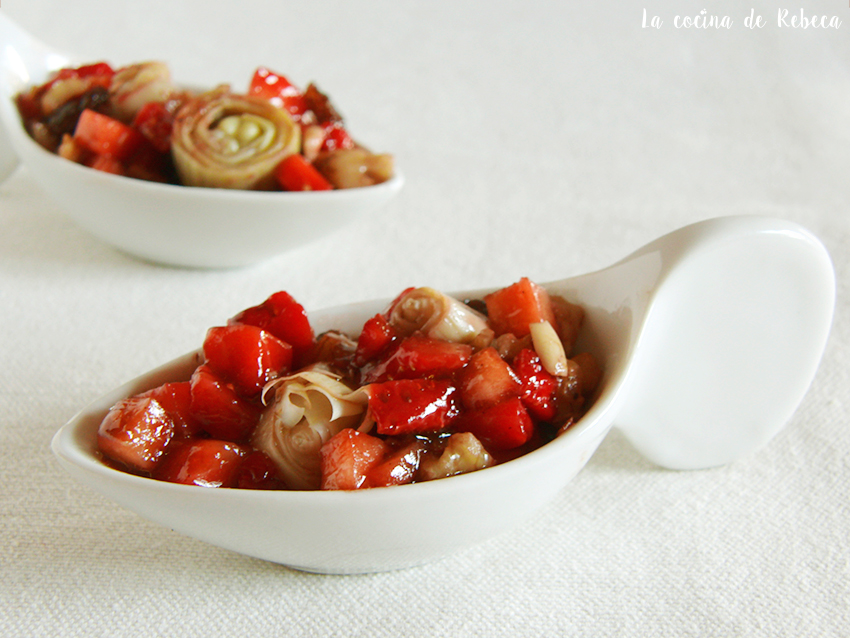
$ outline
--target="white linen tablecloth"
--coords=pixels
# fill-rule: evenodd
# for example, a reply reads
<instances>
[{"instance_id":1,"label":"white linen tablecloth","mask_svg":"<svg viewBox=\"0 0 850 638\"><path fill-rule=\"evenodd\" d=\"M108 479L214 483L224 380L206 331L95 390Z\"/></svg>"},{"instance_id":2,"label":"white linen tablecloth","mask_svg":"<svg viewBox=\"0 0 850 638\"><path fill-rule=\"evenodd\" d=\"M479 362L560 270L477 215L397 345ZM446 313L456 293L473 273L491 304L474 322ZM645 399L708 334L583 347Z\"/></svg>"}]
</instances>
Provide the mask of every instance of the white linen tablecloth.
<instances>
[{"instance_id":1,"label":"white linen tablecloth","mask_svg":"<svg viewBox=\"0 0 850 638\"><path fill-rule=\"evenodd\" d=\"M850 383L850 276L848 199L850 168L850 9L844 0L619 2L277 1L218 2L5 0L0 9L44 40L83 59L121 62L166 59L180 81L206 86L226 80L240 87L262 63L303 84L314 79L333 99L358 137L377 150L393 152L408 181L399 197L380 213L352 228L254 267L225 271L170 269L129 258L81 231L21 168L0 189L0 636L557 636L850 636ZM221 550L147 522L75 482L59 468L48 447L53 433L82 406L114 387L199 345L207 328L283 288L311 309L393 294L412 284L453 290L511 283L524 275L542 282L603 267L660 235L697 220L730 214L766 214L800 222L820 237L832 254L838 278L838 301L832 334L815 381L791 422L766 448L722 468L689 472L663 471L641 458L615 430L557 499L517 529L441 561L408 570L365 576L316 576ZM732 28L676 28L676 17L699 14L731 16ZM838 28L793 28L801 15L838 17ZM751 9L767 23L758 30L743 24Z\"/></svg>"}]
</instances>

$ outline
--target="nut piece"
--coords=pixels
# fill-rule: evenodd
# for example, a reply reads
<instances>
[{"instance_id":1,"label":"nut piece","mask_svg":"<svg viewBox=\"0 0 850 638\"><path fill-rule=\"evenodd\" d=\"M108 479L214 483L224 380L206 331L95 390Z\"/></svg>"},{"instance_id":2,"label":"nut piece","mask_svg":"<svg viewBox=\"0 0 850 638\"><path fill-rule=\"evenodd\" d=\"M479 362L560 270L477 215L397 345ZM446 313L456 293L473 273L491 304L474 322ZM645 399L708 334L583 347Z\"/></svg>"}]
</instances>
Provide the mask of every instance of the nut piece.
<instances>
[{"instance_id":1,"label":"nut piece","mask_svg":"<svg viewBox=\"0 0 850 638\"><path fill-rule=\"evenodd\" d=\"M548 321L536 322L528 325L534 349L537 353L545 370L555 376L567 376L568 370L567 358L563 344L558 334Z\"/></svg>"}]
</instances>

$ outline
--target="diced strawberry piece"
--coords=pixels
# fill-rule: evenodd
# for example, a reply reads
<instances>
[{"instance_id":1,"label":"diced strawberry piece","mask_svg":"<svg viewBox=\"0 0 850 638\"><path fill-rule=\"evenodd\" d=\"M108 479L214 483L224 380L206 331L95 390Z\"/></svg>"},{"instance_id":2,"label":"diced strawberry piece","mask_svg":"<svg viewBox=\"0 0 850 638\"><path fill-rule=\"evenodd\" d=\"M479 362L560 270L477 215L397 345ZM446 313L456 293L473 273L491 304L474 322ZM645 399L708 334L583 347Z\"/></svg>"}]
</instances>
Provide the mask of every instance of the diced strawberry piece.
<instances>
[{"instance_id":1,"label":"diced strawberry piece","mask_svg":"<svg viewBox=\"0 0 850 638\"><path fill-rule=\"evenodd\" d=\"M384 435L440 431L449 426L460 413L457 397L457 389L449 379L403 379L369 385L368 411L375 421L377 433Z\"/></svg>"},{"instance_id":2,"label":"diced strawberry piece","mask_svg":"<svg viewBox=\"0 0 850 638\"><path fill-rule=\"evenodd\" d=\"M219 377L206 365L201 365L194 372L191 379L191 410L206 432L215 438L236 442L244 440L255 426L259 418L260 408L239 396L232 385Z\"/></svg>"},{"instance_id":3,"label":"diced strawberry piece","mask_svg":"<svg viewBox=\"0 0 850 638\"><path fill-rule=\"evenodd\" d=\"M144 143L126 162L125 174L131 177L163 183L168 182L173 168L169 154L160 152L149 143Z\"/></svg>"},{"instance_id":4,"label":"diced strawberry piece","mask_svg":"<svg viewBox=\"0 0 850 638\"><path fill-rule=\"evenodd\" d=\"M136 114L132 123L132 127L144 135L156 150L163 154L169 152L171 145L171 134L173 126L174 114L163 102L149 102L141 107Z\"/></svg>"},{"instance_id":5,"label":"diced strawberry piece","mask_svg":"<svg viewBox=\"0 0 850 638\"><path fill-rule=\"evenodd\" d=\"M259 450L254 450L245 457L240 466L236 479L236 487L244 489L285 489L285 484L278 476L278 469L274 462L263 452Z\"/></svg>"},{"instance_id":6,"label":"diced strawberry piece","mask_svg":"<svg viewBox=\"0 0 850 638\"><path fill-rule=\"evenodd\" d=\"M107 62L97 62L84 65L74 68L65 68L61 69L50 83L63 79L78 77L87 78L97 76L101 77L105 83L104 86L109 86L109 82L114 74L113 68Z\"/></svg>"},{"instance_id":7,"label":"diced strawberry piece","mask_svg":"<svg viewBox=\"0 0 850 638\"><path fill-rule=\"evenodd\" d=\"M99 426L97 441L99 450L108 458L123 464L134 471L149 472L155 468L172 440L174 433L174 423L161 404L152 398L139 396L122 400L112 407Z\"/></svg>"},{"instance_id":8,"label":"diced strawberry piece","mask_svg":"<svg viewBox=\"0 0 850 638\"><path fill-rule=\"evenodd\" d=\"M528 442L534 434L534 423L519 398L514 398L483 409L464 413L456 425L456 430L470 432L483 443L488 450L495 451L509 450L520 446Z\"/></svg>"},{"instance_id":9,"label":"diced strawberry piece","mask_svg":"<svg viewBox=\"0 0 850 638\"><path fill-rule=\"evenodd\" d=\"M354 149L356 145L351 137L340 121L331 121L323 124L325 133L321 151L326 152L342 149Z\"/></svg>"},{"instance_id":10,"label":"diced strawberry piece","mask_svg":"<svg viewBox=\"0 0 850 638\"><path fill-rule=\"evenodd\" d=\"M522 384L508 363L503 360L495 348L489 347L479 351L473 355L468 364L457 373L457 381L463 405L470 409L478 409L501 402L507 399L520 396L522 389Z\"/></svg>"},{"instance_id":11,"label":"diced strawberry piece","mask_svg":"<svg viewBox=\"0 0 850 638\"><path fill-rule=\"evenodd\" d=\"M393 453L389 454L369 471L367 477L367 482L370 487L381 487L405 484L412 482L418 469L420 460L425 448L424 443L417 440Z\"/></svg>"},{"instance_id":12,"label":"diced strawberry piece","mask_svg":"<svg viewBox=\"0 0 850 638\"><path fill-rule=\"evenodd\" d=\"M350 490L368 487L367 474L384 456L387 450L387 445L383 440L350 428L345 428L328 440L320 450L322 474L321 489L328 490Z\"/></svg>"},{"instance_id":13,"label":"diced strawberry piece","mask_svg":"<svg viewBox=\"0 0 850 638\"><path fill-rule=\"evenodd\" d=\"M551 421L556 415L556 397L559 383L557 378L544 369L538 355L532 349L524 348L516 356L513 361L513 366L522 383L522 401L526 408L533 417L540 421Z\"/></svg>"},{"instance_id":14,"label":"diced strawberry piece","mask_svg":"<svg viewBox=\"0 0 850 638\"><path fill-rule=\"evenodd\" d=\"M123 164L113 157L106 155L92 155L85 163L85 165L97 171L114 175L125 175L127 172Z\"/></svg>"},{"instance_id":15,"label":"diced strawberry piece","mask_svg":"<svg viewBox=\"0 0 850 638\"><path fill-rule=\"evenodd\" d=\"M255 71L249 86L248 94L271 101L276 107L285 109L296 122L300 121L309 107L301 91L284 76L264 67L260 67Z\"/></svg>"},{"instance_id":16,"label":"diced strawberry piece","mask_svg":"<svg viewBox=\"0 0 850 638\"><path fill-rule=\"evenodd\" d=\"M365 322L358 339L354 360L356 365L361 366L380 357L398 337L398 333L382 314L378 314Z\"/></svg>"},{"instance_id":17,"label":"diced strawberry piece","mask_svg":"<svg viewBox=\"0 0 850 638\"><path fill-rule=\"evenodd\" d=\"M275 178L282 189L286 191L325 191L334 189L332 184L303 156L298 153L294 153L281 160L273 172Z\"/></svg>"},{"instance_id":18,"label":"diced strawberry piece","mask_svg":"<svg viewBox=\"0 0 850 638\"><path fill-rule=\"evenodd\" d=\"M483 297L487 307L489 322L497 335L510 333L520 338L529 334L529 324L547 321L553 326L557 326L552 304L547 291L527 278L523 278L518 282Z\"/></svg>"},{"instance_id":19,"label":"diced strawberry piece","mask_svg":"<svg viewBox=\"0 0 850 638\"><path fill-rule=\"evenodd\" d=\"M364 383L370 383L398 379L411 379L425 377L446 377L463 367L469 360L474 352L470 345L427 338L418 332L400 341L396 348L378 362L376 366L367 372L364 378Z\"/></svg>"},{"instance_id":20,"label":"diced strawberry piece","mask_svg":"<svg viewBox=\"0 0 850 638\"><path fill-rule=\"evenodd\" d=\"M80 116L74 132L74 138L89 150L98 155L104 155L122 161L130 157L145 141L144 136L133 128L115 119L90 109L84 109Z\"/></svg>"},{"instance_id":21,"label":"diced strawberry piece","mask_svg":"<svg viewBox=\"0 0 850 638\"><path fill-rule=\"evenodd\" d=\"M269 332L294 347L294 359L297 366L302 355L311 349L314 341L314 333L304 307L285 291L281 291L272 295L261 304L244 310L232 318L228 323L239 323L257 326Z\"/></svg>"},{"instance_id":22,"label":"diced strawberry piece","mask_svg":"<svg viewBox=\"0 0 850 638\"><path fill-rule=\"evenodd\" d=\"M232 324L227 326L213 327L208 330L203 346L206 363L214 372L224 379L233 383L238 393L246 398L253 398L259 395L266 383L290 371L292 360L292 346L259 327L245 324Z\"/></svg>"},{"instance_id":23,"label":"diced strawberry piece","mask_svg":"<svg viewBox=\"0 0 850 638\"><path fill-rule=\"evenodd\" d=\"M200 424L194 416L191 409L191 385L189 381L167 383L139 395L139 397L148 397L156 400L162 407L174 423L175 437L187 438L195 435L202 429Z\"/></svg>"},{"instance_id":24,"label":"diced strawberry piece","mask_svg":"<svg viewBox=\"0 0 850 638\"><path fill-rule=\"evenodd\" d=\"M154 474L155 478L169 482L206 487L236 487L238 474L244 458L248 453L248 448L230 442L212 439L196 439L177 442L174 447L164 459Z\"/></svg>"},{"instance_id":25,"label":"diced strawberry piece","mask_svg":"<svg viewBox=\"0 0 850 638\"><path fill-rule=\"evenodd\" d=\"M90 157L85 163L85 165L99 171L116 175L125 175L126 171L124 166L120 161L109 155L95 154Z\"/></svg>"}]
</instances>

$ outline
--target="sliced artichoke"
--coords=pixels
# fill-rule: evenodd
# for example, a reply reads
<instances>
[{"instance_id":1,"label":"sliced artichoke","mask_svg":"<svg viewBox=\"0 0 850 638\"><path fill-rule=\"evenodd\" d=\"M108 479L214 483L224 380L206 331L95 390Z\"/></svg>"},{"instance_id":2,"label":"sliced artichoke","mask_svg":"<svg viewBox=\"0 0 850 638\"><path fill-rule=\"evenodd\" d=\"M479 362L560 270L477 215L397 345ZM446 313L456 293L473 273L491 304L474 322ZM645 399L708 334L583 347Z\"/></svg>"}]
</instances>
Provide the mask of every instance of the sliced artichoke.
<instances>
[{"instance_id":1,"label":"sliced artichoke","mask_svg":"<svg viewBox=\"0 0 850 638\"><path fill-rule=\"evenodd\" d=\"M462 302L432 288L423 287L408 290L396 301L390 311L388 320L402 335L406 336L418 331L433 339L463 343L468 343L488 328L486 318Z\"/></svg>"},{"instance_id":2,"label":"sliced artichoke","mask_svg":"<svg viewBox=\"0 0 850 638\"><path fill-rule=\"evenodd\" d=\"M115 117L125 122L131 122L141 107L150 102L164 102L177 89L172 81L169 68L164 62L152 61L127 66L118 70L113 77L109 89L111 99L110 103Z\"/></svg>"},{"instance_id":3,"label":"sliced artichoke","mask_svg":"<svg viewBox=\"0 0 850 638\"><path fill-rule=\"evenodd\" d=\"M300 129L285 110L276 107L266 100L249 96L232 94L226 85L209 92L196 96L183 105L176 114L172 136L172 154L181 183L188 186L196 186L239 189L269 190L275 187L274 168L286 157L300 150Z\"/></svg>"},{"instance_id":4,"label":"sliced artichoke","mask_svg":"<svg viewBox=\"0 0 850 638\"><path fill-rule=\"evenodd\" d=\"M264 397L269 392L274 391L274 399L264 412L252 437L252 444L267 454L274 462L287 485L293 489L319 489L321 481L321 468L320 449L325 442L345 427L355 427L360 421L366 409L367 395L353 394L351 389L339 380L338 376L324 368L317 366L271 382L264 391Z\"/></svg>"}]
</instances>

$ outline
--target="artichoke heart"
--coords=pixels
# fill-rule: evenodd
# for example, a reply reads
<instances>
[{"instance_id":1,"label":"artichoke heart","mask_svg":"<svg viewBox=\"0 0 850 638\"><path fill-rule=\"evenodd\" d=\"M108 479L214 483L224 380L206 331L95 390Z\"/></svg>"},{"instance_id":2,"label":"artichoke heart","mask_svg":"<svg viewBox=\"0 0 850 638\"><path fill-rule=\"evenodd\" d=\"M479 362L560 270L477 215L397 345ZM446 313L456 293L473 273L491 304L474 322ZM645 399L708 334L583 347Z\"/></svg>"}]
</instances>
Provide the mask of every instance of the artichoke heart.
<instances>
[{"instance_id":1,"label":"artichoke heart","mask_svg":"<svg viewBox=\"0 0 850 638\"><path fill-rule=\"evenodd\" d=\"M152 102L163 102L178 90L172 82L169 68L165 63L158 61L151 61L142 63L130 65L117 70L111 81L109 89L111 107L116 118L127 123L131 122L140 109L146 104Z\"/></svg>"},{"instance_id":2,"label":"artichoke heart","mask_svg":"<svg viewBox=\"0 0 850 638\"><path fill-rule=\"evenodd\" d=\"M232 94L226 85L209 92L196 96L181 107L175 118L172 136L172 155L182 185L238 189L269 190L275 187L274 168L287 156L300 151L300 128L293 122L288 113L265 100L249 96Z\"/></svg>"},{"instance_id":3,"label":"artichoke heart","mask_svg":"<svg viewBox=\"0 0 850 638\"><path fill-rule=\"evenodd\" d=\"M433 339L454 342L468 343L488 328L486 318L462 302L432 288L423 287L407 290L394 304L389 313L389 323L404 336L419 331Z\"/></svg>"},{"instance_id":4,"label":"artichoke heart","mask_svg":"<svg viewBox=\"0 0 850 638\"><path fill-rule=\"evenodd\" d=\"M321 465L320 452L322 445L343 428L354 427L362 420L368 398L365 394L354 392L334 374L318 366L272 381L263 392L264 402L272 391L274 399L264 412L252 438L252 444L267 454L277 467L280 475L291 489L319 489L321 481Z\"/></svg>"}]
</instances>

